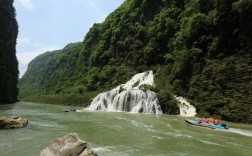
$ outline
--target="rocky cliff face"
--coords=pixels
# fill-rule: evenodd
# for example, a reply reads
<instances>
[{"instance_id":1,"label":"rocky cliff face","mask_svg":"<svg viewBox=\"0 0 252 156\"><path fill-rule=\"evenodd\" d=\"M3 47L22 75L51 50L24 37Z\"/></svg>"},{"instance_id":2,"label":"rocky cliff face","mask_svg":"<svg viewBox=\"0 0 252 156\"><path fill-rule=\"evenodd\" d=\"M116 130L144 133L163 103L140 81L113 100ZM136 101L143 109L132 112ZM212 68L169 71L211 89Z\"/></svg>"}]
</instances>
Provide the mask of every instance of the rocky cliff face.
<instances>
[{"instance_id":1,"label":"rocky cliff face","mask_svg":"<svg viewBox=\"0 0 252 156\"><path fill-rule=\"evenodd\" d=\"M15 10L13 6L13 0L1 0L0 3L0 57L0 104L5 103L13 103L17 101L18 91L17 85L18 81L18 62L16 56L16 41L18 32L18 28L17 23L15 16Z\"/></svg>"}]
</instances>

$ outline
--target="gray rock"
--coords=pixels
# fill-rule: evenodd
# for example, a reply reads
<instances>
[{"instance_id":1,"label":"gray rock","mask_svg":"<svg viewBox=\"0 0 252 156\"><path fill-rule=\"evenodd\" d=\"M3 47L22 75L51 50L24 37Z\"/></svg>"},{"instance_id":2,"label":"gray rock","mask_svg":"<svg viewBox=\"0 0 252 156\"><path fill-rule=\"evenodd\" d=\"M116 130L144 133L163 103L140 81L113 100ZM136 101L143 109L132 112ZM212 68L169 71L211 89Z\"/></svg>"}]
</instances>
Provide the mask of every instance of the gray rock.
<instances>
[{"instance_id":1,"label":"gray rock","mask_svg":"<svg viewBox=\"0 0 252 156\"><path fill-rule=\"evenodd\" d=\"M94 153L94 152L91 148L87 147L79 156L98 156L98 155Z\"/></svg>"},{"instance_id":2,"label":"gray rock","mask_svg":"<svg viewBox=\"0 0 252 156\"><path fill-rule=\"evenodd\" d=\"M40 152L40 156L97 156L93 151L93 150L87 147L87 143L79 138L77 134L73 133L70 133L52 142L50 145Z\"/></svg>"},{"instance_id":3,"label":"gray rock","mask_svg":"<svg viewBox=\"0 0 252 156\"><path fill-rule=\"evenodd\" d=\"M23 118L15 116L2 116L4 117L0 117L0 129L8 129L19 128L26 127L28 123L28 120L25 118Z\"/></svg>"}]
</instances>

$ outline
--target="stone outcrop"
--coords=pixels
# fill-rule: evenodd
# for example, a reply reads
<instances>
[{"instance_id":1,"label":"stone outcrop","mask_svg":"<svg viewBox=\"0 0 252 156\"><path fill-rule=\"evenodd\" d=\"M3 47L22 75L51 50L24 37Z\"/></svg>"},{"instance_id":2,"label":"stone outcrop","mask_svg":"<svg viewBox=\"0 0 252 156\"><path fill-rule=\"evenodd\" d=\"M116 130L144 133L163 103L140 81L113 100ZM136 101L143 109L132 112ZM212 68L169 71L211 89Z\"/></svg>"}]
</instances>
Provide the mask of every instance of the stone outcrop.
<instances>
[{"instance_id":1,"label":"stone outcrop","mask_svg":"<svg viewBox=\"0 0 252 156\"><path fill-rule=\"evenodd\" d=\"M73 133L70 133L54 141L43 150L40 152L40 156L97 156L97 154L95 154L93 150L88 147L87 148L87 143L79 138L77 134Z\"/></svg>"},{"instance_id":2,"label":"stone outcrop","mask_svg":"<svg viewBox=\"0 0 252 156\"><path fill-rule=\"evenodd\" d=\"M2 116L4 117L0 117L0 129L8 129L19 128L26 127L28 123L28 120L25 118L23 118L15 116Z\"/></svg>"}]
</instances>

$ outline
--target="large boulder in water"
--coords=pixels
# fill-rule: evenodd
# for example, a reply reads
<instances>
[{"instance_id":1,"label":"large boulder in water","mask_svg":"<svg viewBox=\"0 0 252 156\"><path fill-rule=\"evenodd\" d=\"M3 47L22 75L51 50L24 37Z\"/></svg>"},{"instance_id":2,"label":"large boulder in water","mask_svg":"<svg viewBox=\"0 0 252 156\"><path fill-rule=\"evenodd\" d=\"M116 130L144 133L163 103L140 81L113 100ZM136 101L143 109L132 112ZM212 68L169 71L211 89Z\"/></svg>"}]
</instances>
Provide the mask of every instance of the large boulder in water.
<instances>
[{"instance_id":1,"label":"large boulder in water","mask_svg":"<svg viewBox=\"0 0 252 156\"><path fill-rule=\"evenodd\" d=\"M2 116L4 117L0 117L0 129L8 129L19 128L26 127L28 123L28 120L25 118L23 118L15 116Z\"/></svg>"},{"instance_id":2,"label":"large boulder in water","mask_svg":"<svg viewBox=\"0 0 252 156\"><path fill-rule=\"evenodd\" d=\"M50 145L40 152L40 156L97 156L97 154L95 154L93 150L88 147L87 148L87 143L79 138L77 134L73 133L68 134L52 142Z\"/></svg>"}]
</instances>

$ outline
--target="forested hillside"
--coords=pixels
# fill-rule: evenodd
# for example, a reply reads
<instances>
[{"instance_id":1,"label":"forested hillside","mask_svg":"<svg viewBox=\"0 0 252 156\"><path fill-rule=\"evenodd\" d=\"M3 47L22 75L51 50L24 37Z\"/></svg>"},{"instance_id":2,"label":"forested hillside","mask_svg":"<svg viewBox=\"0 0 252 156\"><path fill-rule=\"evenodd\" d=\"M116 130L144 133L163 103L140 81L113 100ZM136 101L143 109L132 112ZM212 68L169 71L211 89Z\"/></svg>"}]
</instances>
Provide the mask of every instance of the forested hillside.
<instances>
[{"instance_id":1,"label":"forested hillside","mask_svg":"<svg viewBox=\"0 0 252 156\"><path fill-rule=\"evenodd\" d=\"M17 101L18 91L17 87L19 70L18 72L18 64L16 56L16 42L18 31L18 27L17 22L15 16L16 16L14 7L13 6L13 0L0 0L0 104L7 103L13 103Z\"/></svg>"},{"instance_id":2,"label":"forested hillside","mask_svg":"<svg viewBox=\"0 0 252 156\"><path fill-rule=\"evenodd\" d=\"M155 79L156 87L151 89L157 92L164 113L177 114L178 109L172 94L185 96L197 109L199 115L210 116L218 116L223 119L236 122L245 122L252 123L252 19L252 0L157 0L153 1L147 0L126 0L119 8L109 15L103 23L94 25L86 35L83 42L69 45L57 52L50 52L36 58L29 65L28 71L20 81L20 97L25 100L38 101L45 101L49 98L48 102L67 101L72 98L81 100L80 103L88 104L95 94L123 83L136 73L152 69L156 75Z\"/></svg>"}]
</instances>

